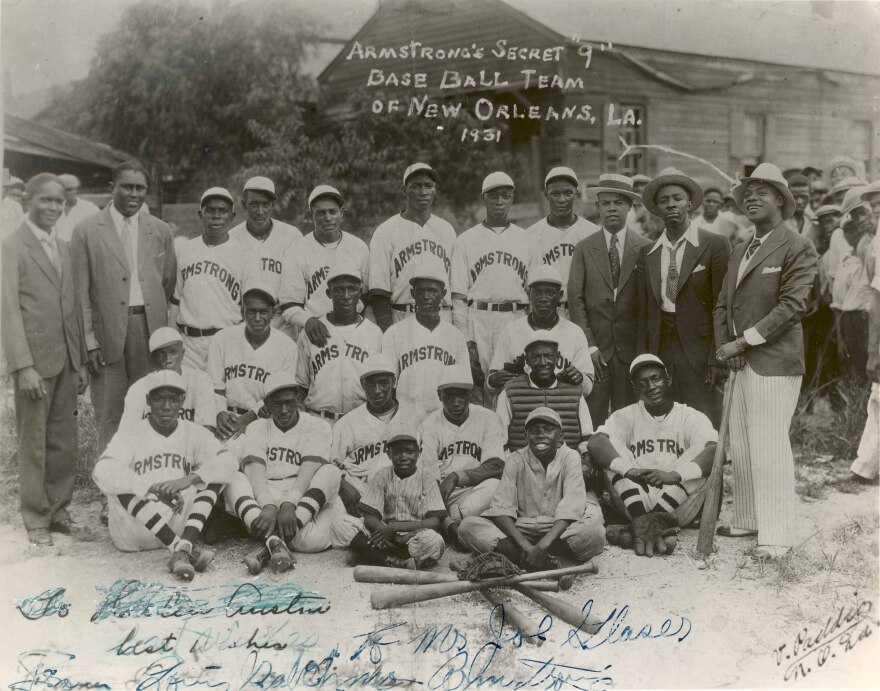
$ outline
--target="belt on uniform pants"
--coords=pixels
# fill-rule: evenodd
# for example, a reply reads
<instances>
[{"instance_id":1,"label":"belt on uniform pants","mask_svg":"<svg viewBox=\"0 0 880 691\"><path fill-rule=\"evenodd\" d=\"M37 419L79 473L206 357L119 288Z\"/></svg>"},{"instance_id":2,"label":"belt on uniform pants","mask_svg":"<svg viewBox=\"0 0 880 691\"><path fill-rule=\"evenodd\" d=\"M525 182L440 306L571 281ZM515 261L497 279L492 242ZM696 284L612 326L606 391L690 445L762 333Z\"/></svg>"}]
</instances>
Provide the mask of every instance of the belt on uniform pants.
<instances>
[{"instance_id":1,"label":"belt on uniform pants","mask_svg":"<svg viewBox=\"0 0 880 691\"><path fill-rule=\"evenodd\" d=\"M129 306L129 314L145 314L145 305L139 305L137 306Z\"/></svg>"},{"instance_id":2,"label":"belt on uniform pants","mask_svg":"<svg viewBox=\"0 0 880 691\"><path fill-rule=\"evenodd\" d=\"M330 411L317 410L311 409L306 409L310 413L329 420L336 421L343 416L341 414Z\"/></svg>"},{"instance_id":3,"label":"belt on uniform pants","mask_svg":"<svg viewBox=\"0 0 880 691\"><path fill-rule=\"evenodd\" d=\"M469 306L474 307L479 310L498 312L514 312L522 309L526 309L527 305L513 302L495 303L484 301L472 300L468 302Z\"/></svg>"},{"instance_id":4,"label":"belt on uniform pants","mask_svg":"<svg viewBox=\"0 0 880 691\"><path fill-rule=\"evenodd\" d=\"M205 337L212 336L221 330L218 328L199 329L181 324L178 324L178 329L190 337Z\"/></svg>"},{"instance_id":5,"label":"belt on uniform pants","mask_svg":"<svg viewBox=\"0 0 880 691\"><path fill-rule=\"evenodd\" d=\"M250 412L250 409L233 406L228 406L227 409L229 412L233 412L237 414L242 415Z\"/></svg>"},{"instance_id":6,"label":"belt on uniform pants","mask_svg":"<svg viewBox=\"0 0 880 691\"><path fill-rule=\"evenodd\" d=\"M415 304L393 304L392 307L394 310L413 313L415 312ZM441 305L440 309L447 310L451 309L451 307L447 305Z\"/></svg>"}]
</instances>

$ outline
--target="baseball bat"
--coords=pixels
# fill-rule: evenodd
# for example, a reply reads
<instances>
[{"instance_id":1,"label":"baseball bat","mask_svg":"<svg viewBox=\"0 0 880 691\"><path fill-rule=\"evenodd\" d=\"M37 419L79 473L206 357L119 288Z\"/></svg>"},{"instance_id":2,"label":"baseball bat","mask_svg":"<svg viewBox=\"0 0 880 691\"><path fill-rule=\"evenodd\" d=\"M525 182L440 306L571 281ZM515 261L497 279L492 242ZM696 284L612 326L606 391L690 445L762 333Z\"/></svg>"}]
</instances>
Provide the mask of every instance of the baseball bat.
<instances>
[{"instance_id":1,"label":"baseball bat","mask_svg":"<svg viewBox=\"0 0 880 691\"><path fill-rule=\"evenodd\" d=\"M726 444L729 434L729 420L733 389L737 371L730 370L725 387L718 439L710 475L707 482L705 497L697 543L697 551L704 556L712 554L716 520L721 499L722 487L723 464Z\"/></svg>"},{"instance_id":2,"label":"baseball bat","mask_svg":"<svg viewBox=\"0 0 880 691\"><path fill-rule=\"evenodd\" d=\"M481 594L486 601L494 607L501 607L502 609L505 622L509 622L520 631L524 642L540 647L544 642L544 637L536 635L539 630L538 625L534 622L525 614L514 606L509 602L505 602L503 597L494 591L488 589L481 591Z\"/></svg>"},{"instance_id":3,"label":"baseball bat","mask_svg":"<svg viewBox=\"0 0 880 691\"><path fill-rule=\"evenodd\" d=\"M575 628L593 634L604 620L594 614L591 609L587 616L581 610L562 599L539 592L525 584L516 584L514 589L526 596L555 616Z\"/></svg>"},{"instance_id":4,"label":"baseball bat","mask_svg":"<svg viewBox=\"0 0 880 691\"><path fill-rule=\"evenodd\" d=\"M413 570L381 566L359 565L354 568L353 577L356 582L371 583L413 585L419 585L443 583L456 583L463 581L453 574L447 574L418 570ZM560 581L530 581L529 585L540 591L559 592L561 588Z\"/></svg>"},{"instance_id":5,"label":"baseball bat","mask_svg":"<svg viewBox=\"0 0 880 691\"><path fill-rule=\"evenodd\" d=\"M372 593L370 598L373 609L385 609L484 589L492 587L507 587L544 578L558 578L570 573L597 573L597 568L591 561L584 564L559 569L486 579L478 581L463 581L411 586L407 588L395 589L396 588L385 589Z\"/></svg>"}]
</instances>

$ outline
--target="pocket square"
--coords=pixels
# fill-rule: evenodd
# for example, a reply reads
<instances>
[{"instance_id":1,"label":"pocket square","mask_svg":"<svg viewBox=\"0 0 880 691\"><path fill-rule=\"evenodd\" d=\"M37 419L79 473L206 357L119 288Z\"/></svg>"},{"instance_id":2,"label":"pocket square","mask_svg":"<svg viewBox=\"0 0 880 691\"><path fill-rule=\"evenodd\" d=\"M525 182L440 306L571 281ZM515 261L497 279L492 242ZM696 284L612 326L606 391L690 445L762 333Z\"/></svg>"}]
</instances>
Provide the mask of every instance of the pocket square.
<instances>
[{"instance_id":1,"label":"pocket square","mask_svg":"<svg viewBox=\"0 0 880 691\"><path fill-rule=\"evenodd\" d=\"M705 266L700 264L700 265L695 266L691 273L696 273L702 271L703 271L707 268Z\"/></svg>"},{"instance_id":2,"label":"pocket square","mask_svg":"<svg viewBox=\"0 0 880 691\"><path fill-rule=\"evenodd\" d=\"M781 267L779 266L775 266L777 267L764 267L762 270L762 274L767 274L780 272L781 271Z\"/></svg>"}]
</instances>

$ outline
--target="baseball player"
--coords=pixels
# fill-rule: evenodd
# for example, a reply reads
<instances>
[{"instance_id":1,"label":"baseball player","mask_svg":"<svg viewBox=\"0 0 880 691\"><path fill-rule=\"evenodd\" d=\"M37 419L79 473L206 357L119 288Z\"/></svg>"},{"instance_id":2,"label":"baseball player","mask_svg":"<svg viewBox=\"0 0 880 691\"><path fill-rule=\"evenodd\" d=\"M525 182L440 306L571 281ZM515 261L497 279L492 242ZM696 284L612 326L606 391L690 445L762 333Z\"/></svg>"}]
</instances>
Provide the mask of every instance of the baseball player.
<instances>
[{"instance_id":1,"label":"baseball player","mask_svg":"<svg viewBox=\"0 0 880 691\"><path fill-rule=\"evenodd\" d=\"M446 512L436 480L418 465L419 443L415 427L397 421L389 430L387 445L391 466L380 469L370 478L366 492L362 497L358 507L364 519L365 532L358 532L351 542L351 549L357 562L415 569L435 564L444 553L445 543L439 532L441 521Z\"/></svg>"},{"instance_id":2,"label":"baseball player","mask_svg":"<svg viewBox=\"0 0 880 691\"><path fill-rule=\"evenodd\" d=\"M331 310L332 304L326 289L329 274L333 266L341 260L354 264L366 286L369 267L369 250L366 244L355 236L341 230L341 225L344 215L344 199L337 189L328 185L319 185L309 194L309 207L315 226L314 232L307 235L290 253L284 262L285 269L281 277L280 307L287 325L298 332L304 329L314 345L323 347L330 336L325 326L319 320ZM363 305L359 300L356 305L358 312L363 312Z\"/></svg>"},{"instance_id":3,"label":"baseball player","mask_svg":"<svg viewBox=\"0 0 880 691\"><path fill-rule=\"evenodd\" d=\"M298 394L295 378L288 372L280 371L270 376L266 383L265 402L271 417L259 420L247 429L240 473L236 473L226 489L227 506L233 508L252 536L266 543L246 557L245 561L251 574L257 574L271 561L275 572L289 570L294 560L288 550L311 553L349 545L360 525L347 517L337 498L341 476L340 468L329 462L331 447L331 429L325 421L298 412Z\"/></svg>"},{"instance_id":4,"label":"baseball player","mask_svg":"<svg viewBox=\"0 0 880 691\"><path fill-rule=\"evenodd\" d=\"M574 204L580 196L577 174L569 167L556 167L551 169L545 178L544 194L549 204L549 214L532 225L527 230L531 244L531 260L530 269L541 264L557 268L562 281L563 293L560 302L560 315L567 319L569 318L568 306L564 291L568 283L569 274L574 248L580 241L598 231L598 226L574 212Z\"/></svg>"},{"instance_id":5,"label":"baseball player","mask_svg":"<svg viewBox=\"0 0 880 691\"><path fill-rule=\"evenodd\" d=\"M531 253L528 231L508 220L508 214L514 200L515 189L513 180L504 172L492 172L484 179L481 196L486 210L486 220L463 233L455 240L450 274L454 324L465 334L475 377L477 368L483 376L475 379L476 389L482 389L502 329L528 308L527 274Z\"/></svg>"},{"instance_id":6,"label":"baseball player","mask_svg":"<svg viewBox=\"0 0 880 691\"><path fill-rule=\"evenodd\" d=\"M411 280L411 293L416 305L416 311L414 315L391 326L383 335L382 352L387 355L396 368L398 393L405 404L410 405L417 420L421 420L431 412L440 408L440 401L437 395L437 386L445 367L469 362L468 347L461 332L451 324L440 319L441 301L446 293L445 281L446 275L440 262L432 264L424 263L414 271Z\"/></svg>"},{"instance_id":7,"label":"baseball player","mask_svg":"<svg viewBox=\"0 0 880 691\"><path fill-rule=\"evenodd\" d=\"M305 393L304 405L307 411L332 423L364 402L365 398L359 377L363 362L371 355L381 351L382 333L380 328L357 313L363 285L359 266L341 260L331 268L327 277L325 291L331 300L332 310L317 320L327 337L323 346L316 345L310 340L308 331L303 331L298 338L298 349L296 379L298 385Z\"/></svg>"},{"instance_id":8,"label":"baseball player","mask_svg":"<svg viewBox=\"0 0 880 691\"><path fill-rule=\"evenodd\" d=\"M298 246L303 236L300 230L294 226L270 217L275 207L277 197L274 183L269 178L258 176L249 179L244 185L240 202L246 214L246 220L228 231L231 238L241 242L248 247L256 263L251 270L259 274L263 282L272 288L275 295L280 295L280 285L283 273L284 258L288 251ZM272 326L295 339L297 333L283 318L280 310L273 319Z\"/></svg>"},{"instance_id":9,"label":"baseball player","mask_svg":"<svg viewBox=\"0 0 880 691\"><path fill-rule=\"evenodd\" d=\"M208 428L213 434L216 430L216 409L212 381L205 372L182 365L184 350L181 334L171 327L160 327L150 336L149 343L150 357L156 371L169 370L181 375L184 382L185 397L179 413L180 418ZM135 424L148 416L150 409L146 401L150 376L149 374L132 384L125 396L124 407L120 426Z\"/></svg>"},{"instance_id":10,"label":"baseball player","mask_svg":"<svg viewBox=\"0 0 880 691\"><path fill-rule=\"evenodd\" d=\"M493 411L469 403L472 386L470 374L463 366L446 368L438 387L438 394L442 402L442 409L435 411L422 421L419 431L421 442L420 466L440 483L440 491L449 515L443 519L443 532L454 542L461 521L465 516L479 515L488 508L502 473L504 453L503 448L505 435L497 416Z\"/></svg>"},{"instance_id":11,"label":"baseball player","mask_svg":"<svg viewBox=\"0 0 880 691\"><path fill-rule=\"evenodd\" d=\"M525 370L524 346L536 331L548 331L559 344L559 358L556 364L556 374L561 381L580 385L585 397L592 390L594 369L586 337L582 329L561 315L559 308L564 284L556 267L545 265L534 265L529 273L528 291L530 307L529 314L509 323L501 332L489 369L488 386L493 392L497 392L509 381Z\"/></svg>"},{"instance_id":12,"label":"baseball player","mask_svg":"<svg viewBox=\"0 0 880 691\"><path fill-rule=\"evenodd\" d=\"M406 196L406 207L404 211L390 218L377 227L370 241L370 265L369 272L370 298L377 323L384 332L394 323L402 320L416 311L410 288L410 280L415 270L426 260L441 260L448 278L453 244L456 239L456 234L450 223L430 213L436 195L437 173L426 163L414 163L404 171L403 185ZM447 300L443 303L441 313L445 321L451 321L451 303Z\"/></svg>"},{"instance_id":13,"label":"baseball player","mask_svg":"<svg viewBox=\"0 0 880 691\"><path fill-rule=\"evenodd\" d=\"M188 366L205 371L207 367L208 350L211 337L223 328L241 323L241 288L256 262L246 244L229 236L229 229L235 215L233 198L226 189L215 187L207 190L201 197L199 215L204 228L203 235L181 243L178 255L178 274L171 309L171 323L177 323L185 345L184 363Z\"/></svg>"},{"instance_id":14,"label":"baseball player","mask_svg":"<svg viewBox=\"0 0 880 691\"><path fill-rule=\"evenodd\" d=\"M241 436L247 426L257 418L263 405L264 386L270 374L285 371L295 376L297 351L290 339L271 327L276 299L268 286L258 283L246 285L241 311L245 323L223 329L211 340L208 358L208 373L212 380L216 399L218 436L229 441ZM240 452L240 445L235 445L234 450Z\"/></svg>"},{"instance_id":15,"label":"baseball player","mask_svg":"<svg viewBox=\"0 0 880 691\"><path fill-rule=\"evenodd\" d=\"M671 393L671 380L664 364L658 356L643 354L636 357L630 366L631 380L638 397L638 402L613 412L590 440L588 446L593 463L604 470L606 481L615 508L632 522L650 512L662 512L673 516L677 525L686 526L695 518L703 503L706 479L711 471L717 440L717 433L706 415L686 405L674 402Z\"/></svg>"},{"instance_id":16,"label":"baseball player","mask_svg":"<svg viewBox=\"0 0 880 691\"><path fill-rule=\"evenodd\" d=\"M388 425L399 418L409 418L412 425L417 426L418 422L407 407L397 401L395 367L385 354L371 355L362 365L360 380L367 401L342 417L333 427L333 445L332 460L344 471L340 489L340 496L351 516L359 516L357 505L366 488L368 478L379 469L391 465L386 452L386 442Z\"/></svg>"},{"instance_id":17,"label":"baseball player","mask_svg":"<svg viewBox=\"0 0 880 691\"><path fill-rule=\"evenodd\" d=\"M224 485L232 479L236 469L236 460L209 431L200 425L179 418L179 411L186 393L183 378L172 370L160 370L149 375L147 401L151 411L148 418L118 431L95 466L93 476L95 483L108 498L110 536L117 548L123 551L138 551L167 547L171 552L168 569L181 580L192 580L195 571L204 571L213 559L213 552L195 545Z\"/></svg>"}]
</instances>

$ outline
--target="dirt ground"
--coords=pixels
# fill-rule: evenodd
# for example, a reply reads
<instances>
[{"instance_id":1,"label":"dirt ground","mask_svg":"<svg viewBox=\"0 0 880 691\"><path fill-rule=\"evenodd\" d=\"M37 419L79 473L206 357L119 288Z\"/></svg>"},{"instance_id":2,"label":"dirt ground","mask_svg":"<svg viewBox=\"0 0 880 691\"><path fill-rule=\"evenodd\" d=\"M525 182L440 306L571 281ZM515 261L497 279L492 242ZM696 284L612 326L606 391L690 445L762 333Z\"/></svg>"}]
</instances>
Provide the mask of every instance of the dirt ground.
<instances>
[{"instance_id":1,"label":"dirt ground","mask_svg":"<svg viewBox=\"0 0 880 691\"><path fill-rule=\"evenodd\" d=\"M165 552L126 554L115 551L105 528L92 529L83 541L59 536L53 549L29 547L20 526L0 524L0 561L6 593L0 671L3 686L24 691L43 688L179 689L184 688L390 688L401 684L434 689L499 688L630 688L807 686L805 687L880 686L878 619L878 489L865 488L854 494L830 493L820 500L798 502L800 547L781 565L758 564L749 555L755 540L716 538L717 552L707 561L695 558L696 530L684 531L674 555L647 559L612 546L596 559L599 575L581 577L571 590L556 596L580 608L592 598L594 612L604 618L616 613L597 635L572 638L565 622L544 620L545 640L540 647L516 640L509 627L489 629L490 607L478 594L461 595L390 610L372 611L369 594L385 586L354 583L343 550L301 556L293 574L248 576L240 559L251 546L243 541L224 542L211 569L183 588L167 572ZM111 617L92 622L104 592L118 578L165 584L164 598L180 593L215 601L241 584L256 583L261 589L294 584L325 597L330 610L322 614L291 614L176 616ZM70 605L67 617L52 613L30 621L14 608L22 599L62 587L66 591L57 599ZM76 503L73 516L82 526L96 526L99 503ZM514 593L511 602L539 623L546 612L525 597ZM202 631L211 643L192 653L193 630ZM449 549L437 571L448 572L448 561L459 554ZM47 608L33 603L23 603L31 617ZM423 633L432 626L441 634L432 642ZM730 499L726 496L721 519L730 514ZM308 660L314 660L311 673L304 673ZM361 635L389 627L368 639ZM130 654L141 639L140 655Z\"/></svg>"}]
</instances>

